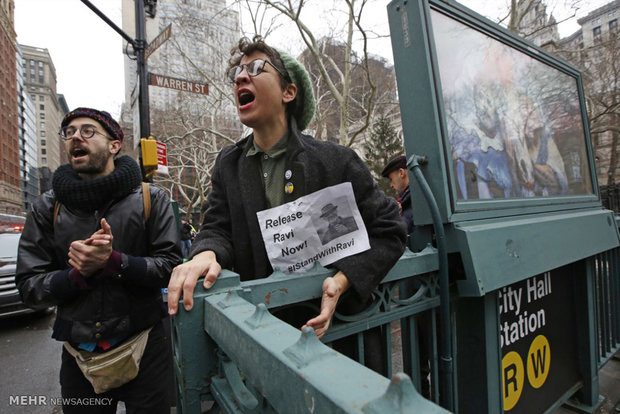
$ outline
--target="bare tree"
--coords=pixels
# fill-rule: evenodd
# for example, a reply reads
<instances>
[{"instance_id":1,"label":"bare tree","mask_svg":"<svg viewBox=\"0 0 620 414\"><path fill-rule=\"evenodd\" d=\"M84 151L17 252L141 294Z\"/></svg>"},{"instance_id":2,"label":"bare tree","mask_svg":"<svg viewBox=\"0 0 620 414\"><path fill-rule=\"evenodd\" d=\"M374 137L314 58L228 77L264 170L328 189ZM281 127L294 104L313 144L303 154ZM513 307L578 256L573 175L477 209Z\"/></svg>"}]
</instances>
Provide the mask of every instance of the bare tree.
<instances>
[{"instance_id":1,"label":"bare tree","mask_svg":"<svg viewBox=\"0 0 620 414\"><path fill-rule=\"evenodd\" d=\"M229 51L238 39L220 39L216 42L209 36L195 37L196 32L212 31L209 26L223 24L217 16L207 21L189 9L184 13L168 17L168 22L173 23L173 35L149 61L165 75L209 84L209 96L200 96L184 92L173 92L162 95L151 89L152 130L157 139L167 144L170 176L157 176L155 181L168 189L172 198L177 200L181 211L188 216L198 211L208 195L212 168L217 154L223 146L234 142L242 136L243 128L237 119L231 88L223 73L230 55ZM250 0L240 0L221 13L225 15L232 7L247 8L245 27L266 37L281 26L283 20L294 22L307 49L308 66L316 69L314 80L318 107L316 120L312 125L319 139L335 130L341 143L351 146L357 140L360 144L377 108L377 103L390 106L393 110L380 109L381 114L394 118L391 112L397 111L394 74L392 69L384 59L369 55L367 48L367 36L360 24L366 0L348 0L342 3L333 3L341 7L332 11L346 17L344 28L347 41L336 45L326 39L341 38L337 33L341 27L330 28L332 36L318 41L301 19L301 11L310 6L312 2L302 0L294 4L287 1L258 2ZM362 39L359 54L352 46L354 37ZM195 39L191 45L177 40L176 35ZM159 99L168 100L166 111L157 106ZM208 65L200 59L209 55ZM380 85L381 93L377 93L376 83Z\"/></svg>"},{"instance_id":2,"label":"bare tree","mask_svg":"<svg viewBox=\"0 0 620 414\"><path fill-rule=\"evenodd\" d=\"M338 140L343 145L351 146L356 140L369 126L375 109L376 97L376 87L369 71L368 35L360 23L368 0L342 0L337 3L337 8L330 13L342 13L346 16L342 45L344 49L342 54L343 58L339 65L324 49L330 46L330 42L322 41L316 38L312 30L306 23L302 15L307 8L312 6L311 1L305 0L265 0L260 2L245 1L246 5L255 11L251 14L254 21L260 20L260 14L257 9L265 4L292 22L296 28L309 56L313 61L318 73L317 82L317 99L321 104L330 99L329 108L336 107L339 115ZM358 107L358 115L354 120L351 112L354 104L353 93L353 71L356 66L362 67L368 92L363 95ZM353 48L354 38L360 38L360 53L356 60ZM320 135L325 127L319 123L315 126ZM325 119L320 110L316 117L319 122ZM255 22L254 29L261 29L261 25ZM269 31L262 34L265 38Z\"/></svg>"},{"instance_id":3,"label":"bare tree","mask_svg":"<svg viewBox=\"0 0 620 414\"><path fill-rule=\"evenodd\" d=\"M619 161L618 145L620 144L620 37L617 32L610 31L594 41L592 45L584 47L578 44L576 48L566 48L558 50L559 53L578 67L582 73L590 130L596 154L596 160L599 168L603 169L607 185L614 184Z\"/></svg>"},{"instance_id":4,"label":"bare tree","mask_svg":"<svg viewBox=\"0 0 620 414\"><path fill-rule=\"evenodd\" d=\"M594 40L593 44L583 44L583 37L572 36L565 40L557 36L557 24L576 17L576 12L587 2L580 0L511 0L503 14L497 21L516 33L561 56L576 66L582 73L583 85L587 106L587 113L593 145L596 155L595 159L598 168L602 170L599 179L613 185L620 160L618 149L620 142L620 98L620 84L618 59L620 58L620 44L617 32L610 31ZM555 31L556 35L551 34Z\"/></svg>"},{"instance_id":5,"label":"bare tree","mask_svg":"<svg viewBox=\"0 0 620 414\"><path fill-rule=\"evenodd\" d=\"M176 9L176 14L166 16L165 24L173 23L173 35L149 61L150 68L165 76L208 84L209 94L204 95L155 87L150 88L151 120L151 130L156 139L167 145L169 175L155 175L155 182L168 190L172 199L177 200L181 212L189 218L198 214L201 222L204 213L200 208L204 203L210 190L211 172L217 155L223 146L233 143L240 138L243 129L237 118L234 103L232 89L224 74L231 47L236 43L237 21L230 17L230 10L226 9L214 13L212 18L206 20L204 14L189 7ZM222 30L222 25L234 25L228 30ZM192 41L179 41L181 37ZM224 37L228 33L233 35Z\"/></svg>"},{"instance_id":6,"label":"bare tree","mask_svg":"<svg viewBox=\"0 0 620 414\"><path fill-rule=\"evenodd\" d=\"M157 175L155 181L170 192L171 197L179 201L180 207L187 217L191 218L193 212L200 211L198 221L202 222L204 212L200 208L206 201L210 190L211 174L217 155L223 146L233 144L241 132L238 123L214 116L207 119L189 115L181 107L172 113L168 112L164 114L157 110L153 111L152 119L157 119L153 126L153 130L159 131L158 140L167 144L169 175ZM229 121L229 125L224 124Z\"/></svg>"},{"instance_id":7,"label":"bare tree","mask_svg":"<svg viewBox=\"0 0 620 414\"><path fill-rule=\"evenodd\" d=\"M530 38L550 28L554 28L558 24L574 18L584 0L548 0L544 2L541 0L510 0L508 7L498 21L500 24L505 25L508 30L517 33L526 38Z\"/></svg>"}]
</instances>

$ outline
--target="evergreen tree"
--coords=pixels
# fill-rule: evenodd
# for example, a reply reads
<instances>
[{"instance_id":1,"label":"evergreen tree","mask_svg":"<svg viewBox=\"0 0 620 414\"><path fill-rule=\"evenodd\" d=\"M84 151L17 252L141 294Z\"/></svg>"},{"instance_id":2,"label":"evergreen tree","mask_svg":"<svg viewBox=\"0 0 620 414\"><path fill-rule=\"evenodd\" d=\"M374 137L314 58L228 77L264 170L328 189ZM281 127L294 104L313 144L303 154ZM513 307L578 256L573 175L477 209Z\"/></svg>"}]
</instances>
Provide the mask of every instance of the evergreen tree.
<instances>
[{"instance_id":1,"label":"evergreen tree","mask_svg":"<svg viewBox=\"0 0 620 414\"><path fill-rule=\"evenodd\" d=\"M370 135L370 139L367 139L364 145L364 155L366 163L379 186L383 190L388 194L394 195L394 191L390 189L390 184L389 180L381 176L381 172L390 160L399 155L405 153L403 142L390 122L385 116L381 116L373 125Z\"/></svg>"}]
</instances>

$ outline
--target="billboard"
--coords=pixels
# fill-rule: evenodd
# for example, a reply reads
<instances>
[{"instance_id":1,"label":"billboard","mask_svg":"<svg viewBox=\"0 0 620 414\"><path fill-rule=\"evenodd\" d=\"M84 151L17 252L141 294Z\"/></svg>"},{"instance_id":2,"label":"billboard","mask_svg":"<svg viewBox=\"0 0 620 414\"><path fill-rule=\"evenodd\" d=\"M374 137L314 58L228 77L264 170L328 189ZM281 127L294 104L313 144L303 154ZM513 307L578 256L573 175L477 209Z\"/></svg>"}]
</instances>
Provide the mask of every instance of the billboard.
<instances>
[{"instance_id":1,"label":"billboard","mask_svg":"<svg viewBox=\"0 0 620 414\"><path fill-rule=\"evenodd\" d=\"M576 79L558 69L435 10L430 10L440 78L447 138L458 200L501 198L537 197L593 194L593 190L588 161L584 128Z\"/></svg>"},{"instance_id":2,"label":"billboard","mask_svg":"<svg viewBox=\"0 0 620 414\"><path fill-rule=\"evenodd\" d=\"M529 212L555 211L600 205L580 72L568 63L454 2L434 0L402 2L395 0L390 5L390 26L406 150L408 155L414 154L426 157L425 174L445 222L523 214ZM420 190L412 186L412 197L414 216L418 225L431 224L431 218Z\"/></svg>"}]
</instances>

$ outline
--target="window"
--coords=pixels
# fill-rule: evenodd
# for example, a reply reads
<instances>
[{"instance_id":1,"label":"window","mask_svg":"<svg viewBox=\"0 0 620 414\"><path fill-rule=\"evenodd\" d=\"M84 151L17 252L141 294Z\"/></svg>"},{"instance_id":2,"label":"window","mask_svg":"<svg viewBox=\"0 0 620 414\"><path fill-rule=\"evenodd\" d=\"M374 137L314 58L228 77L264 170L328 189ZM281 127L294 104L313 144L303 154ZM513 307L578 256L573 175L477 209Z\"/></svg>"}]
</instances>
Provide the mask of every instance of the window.
<instances>
[{"instance_id":1,"label":"window","mask_svg":"<svg viewBox=\"0 0 620 414\"><path fill-rule=\"evenodd\" d=\"M617 30L617 28L618 24L617 19L612 19L614 20L610 20L608 24L609 26L609 30L611 33L615 33Z\"/></svg>"},{"instance_id":2,"label":"window","mask_svg":"<svg viewBox=\"0 0 620 414\"><path fill-rule=\"evenodd\" d=\"M40 134L41 137L45 137L46 135L46 131L41 131Z\"/></svg>"},{"instance_id":3,"label":"window","mask_svg":"<svg viewBox=\"0 0 620 414\"><path fill-rule=\"evenodd\" d=\"M42 68L43 67L43 63L44 62L40 61L38 63L39 68Z\"/></svg>"},{"instance_id":4,"label":"window","mask_svg":"<svg viewBox=\"0 0 620 414\"><path fill-rule=\"evenodd\" d=\"M44 148L41 149L41 154L44 155L46 155L46 149Z\"/></svg>"},{"instance_id":5,"label":"window","mask_svg":"<svg viewBox=\"0 0 620 414\"><path fill-rule=\"evenodd\" d=\"M45 164L43 165L47 164L47 160L46 157L42 157L41 162L42 160L42 164Z\"/></svg>"},{"instance_id":6,"label":"window","mask_svg":"<svg viewBox=\"0 0 620 414\"><path fill-rule=\"evenodd\" d=\"M40 119L45 119L45 114L46 113L42 112L40 114Z\"/></svg>"},{"instance_id":7,"label":"window","mask_svg":"<svg viewBox=\"0 0 620 414\"><path fill-rule=\"evenodd\" d=\"M34 101L36 100L36 95L32 94L30 96L33 102Z\"/></svg>"},{"instance_id":8,"label":"window","mask_svg":"<svg viewBox=\"0 0 620 414\"><path fill-rule=\"evenodd\" d=\"M46 141L45 139L41 139L40 144L42 145L40 146L44 146L46 145Z\"/></svg>"},{"instance_id":9,"label":"window","mask_svg":"<svg viewBox=\"0 0 620 414\"><path fill-rule=\"evenodd\" d=\"M43 95L39 95L39 99L40 101L44 101L45 100L45 96Z\"/></svg>"},{"instance_id":10,"label":"window","mask_svg":"<svg viewBox=\"0 0 620 414\"><path fill-rule=\"evenodd\" d=\"M41 129L45 129L45 122L40 122L40 127Z\"/></svg>"},{"instance_id":11,"label":"window","mask_svg":"<svg viewBox=\"0 0 620 414\"><path fill-rule=\"evenodd\" d=\"M44 110L45 108L46 107L42 104L40 104L40 110Z\"/></svg>"},{"instance_id":12,"label":"window","mask_svg":"<svg viewBox=\"0 0 620 414\"><path fill-rule=\"evenodd\" d=\"M601 39L601 26L598 26L593 29L593 35L594 41L600 41Z\"/></svg>"}]
</instances>

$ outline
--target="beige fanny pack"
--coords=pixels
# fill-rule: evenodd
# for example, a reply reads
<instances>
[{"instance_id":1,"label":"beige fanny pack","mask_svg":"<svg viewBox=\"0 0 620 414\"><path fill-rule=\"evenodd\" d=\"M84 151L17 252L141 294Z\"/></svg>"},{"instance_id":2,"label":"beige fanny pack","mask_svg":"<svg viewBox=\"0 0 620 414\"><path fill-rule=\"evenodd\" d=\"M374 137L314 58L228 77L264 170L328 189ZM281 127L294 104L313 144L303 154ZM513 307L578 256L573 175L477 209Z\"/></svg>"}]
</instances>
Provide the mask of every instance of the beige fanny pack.
<instances>
[{"instance_id":1,"label":"beige fanny pack","mask_svg":"<svg viewBox=\"0 0 620 414\"><path fill-rule=\"evenodd\" d=\"M135 378L138 374L140 362L145 349L151 327L133 336L122 343L118 346L106 352L100 353L89 352L84 350L77 350L67 342L64 342L64 347L76 360L78 366L83 373L86 379L90 381L93 386L95 393L99 394L121 386Z\"/></svg>"}]
</instances>

